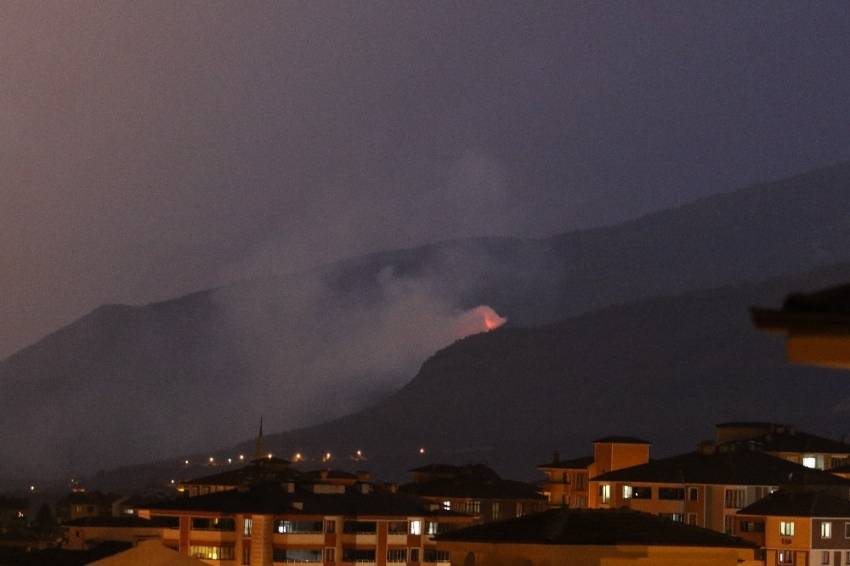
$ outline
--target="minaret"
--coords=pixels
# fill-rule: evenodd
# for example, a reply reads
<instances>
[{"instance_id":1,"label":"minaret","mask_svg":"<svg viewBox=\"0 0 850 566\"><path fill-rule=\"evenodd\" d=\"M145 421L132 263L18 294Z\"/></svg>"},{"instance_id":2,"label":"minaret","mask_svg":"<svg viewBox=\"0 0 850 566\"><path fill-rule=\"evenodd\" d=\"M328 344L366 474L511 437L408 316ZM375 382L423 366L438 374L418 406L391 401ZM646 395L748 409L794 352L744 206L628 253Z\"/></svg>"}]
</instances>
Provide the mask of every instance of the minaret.
<instances>
[{"instance_id":1,"label":"minaret","mask_svg":"<svg viewBox=\"0 0 850 566\"><path fill-rule=\"evenodd\" d=\"M266 453L264 447L263 430L263 426L262 417L261 417L256 449L256 460L262 460L266 458Z\"/></svg>"}]
</instances>

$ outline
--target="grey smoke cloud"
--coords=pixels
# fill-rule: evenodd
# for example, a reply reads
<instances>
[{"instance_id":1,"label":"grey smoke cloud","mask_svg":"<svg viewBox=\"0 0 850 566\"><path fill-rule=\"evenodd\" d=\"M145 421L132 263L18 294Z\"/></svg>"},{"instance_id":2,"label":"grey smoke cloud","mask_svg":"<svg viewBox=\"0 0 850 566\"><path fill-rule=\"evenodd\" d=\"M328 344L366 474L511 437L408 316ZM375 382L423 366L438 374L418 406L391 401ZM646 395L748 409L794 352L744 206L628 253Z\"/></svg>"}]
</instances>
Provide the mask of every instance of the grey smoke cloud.
<instances>
[{"instance_id":1,"label":"grey smoke cloud","mask_svg":"<svg viewBox=\"0 0 850 566\"><path fill-rule=\"evenodd\" d=\"M329 290L319 276L301 276L295 284L281 285L278 278L250 281L248 293L243 287L221 289L217 300L238 331L237 343L244 347L243 356L250 368L240 394L251 401L253 415L260 413L266 416L270 429L281 430L313 424L360 409L377 398L401 387L414 376L420 365L436 351L464 337L496 328L506 321L491 308L483 305L470 309L459 308L454 297L446 296L426 277L399 276L389 264L379 271L372 281L375 287L346 293L343 299L328 304Z\"/></svg>"}]
</instances>

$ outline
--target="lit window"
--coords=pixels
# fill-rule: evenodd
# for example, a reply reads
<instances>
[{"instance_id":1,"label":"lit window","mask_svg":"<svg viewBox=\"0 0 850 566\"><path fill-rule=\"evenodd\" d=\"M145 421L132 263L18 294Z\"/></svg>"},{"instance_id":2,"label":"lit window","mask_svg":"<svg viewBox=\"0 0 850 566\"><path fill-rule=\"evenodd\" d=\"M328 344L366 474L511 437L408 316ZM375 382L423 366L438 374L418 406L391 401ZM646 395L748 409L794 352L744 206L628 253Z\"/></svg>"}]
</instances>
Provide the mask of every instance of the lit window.
<instances>
[{"instance_id":1,"label":"lit window","mask_svg":"<svg viewBox=\"0 0 850 566\"><path fill-rule=\"evenodd\" d=\"M243 535L246 536L251 536L252 532L252 519L248 518L247 518L245 519L244 520L243 531Z\"/></svg>"},{"instance_id":2,"label":"lit window","mask_svg":"<svg viewBox=\"0 0 850 566\"><path fill-rule=\"evenodd\" d=\"M421 535L421 532L422 524L420 520L414 520L410 522L410 534L415 535Z\"/></svg>"},{"instance_id":3,"label":"lit window","mask_svg":"<svg viewBox=\"0 0 850 566\"><path fill-rule=\"evenodd\" d=\"M602 504L606 504L610 502L610 489L611 485L600 485L600 501Z\"/></svg>"},{"instance_id":4,"label":"lit window","mask_svg":"<svg viewBox=\"0 0 850 566\"><path fill-rule=\"evenodd\" d=\"M821 525L821 538L831 538L832 534L832 522L822 522Z\"/></svg>"},{"instance_id":5,"label":"lit window","mask_svg":"<svg viewBox=\"0 0 850 566\"><path fill-rule=\"evenodd\" d=\"M808 468L810 468L814 469L817 467L817 463L816 458L811 456L806 456L808 457L803 457L802 461L802 465Z\"/></svg>"},{"instance_id":6,"label":"lit window","mask_svg":"<svg viewBox=\"0 0 850 566\"><path fill-rule=\"evenodd\" d=\"M780 534L784 536L794 536L794 522L780 521Z\"/></svg>"},{"instance_id":7,"label":"lit window","mask_svg":"<svg viewBox=\"0 0 850 566\"><path fill-rule=\"evenodd\" d=\"M451 508L451 501L447 500L445 500L444 502L443 500L442 506L444 510L450 510Z\"/></svg>"},{"instance_id":8,"label":"lit window","mask_svg":"<svg viewBox=\"0 0 850 566\"><path fill-rule=\"evenodd\" d=\"M628 499L632 497L632 486L628 485L624 485L623 487L623 491L622 496L624 499Z\"/></svg>"},{"instance_id":9,"label":"lit window","mask_svg":"<svg viewBox=\"0 0 850 566\"><path fill-rule=\"evenodd\" d=\"M777 560L779 564L793 564L793 551L787 550L780 550L778 553L778 560Z\"/></svg>"}]
</instances>

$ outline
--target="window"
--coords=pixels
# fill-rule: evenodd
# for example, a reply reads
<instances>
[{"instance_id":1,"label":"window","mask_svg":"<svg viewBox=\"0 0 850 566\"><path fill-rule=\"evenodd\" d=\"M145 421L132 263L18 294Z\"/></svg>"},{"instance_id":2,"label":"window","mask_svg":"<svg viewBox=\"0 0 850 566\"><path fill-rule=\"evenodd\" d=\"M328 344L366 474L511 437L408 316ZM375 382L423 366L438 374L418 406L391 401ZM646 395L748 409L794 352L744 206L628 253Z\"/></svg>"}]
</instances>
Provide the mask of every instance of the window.
<instances>
[{"instance_id":1,"label":"window","mask_svg":"<svg viewBox=\"0 0 850 566\"><path fill-rule=\"evenodd\" d=\"M734 525L734 515L724 515L724 533L728 534L732 534Z\"/></svg>"},{"instance_id":2,"label":"window","mask_svg":"<svg viewBox=\"0 0 850 566\"><path fill-rule=\"evenodd\" d=\"M429 521L430 522L426 522L426 534L429 535L434 535L438 534L438 523Z\"/></svg>"},{"instance_id":3,"label":"window","mask_svg":"<svg viewBox=\"0 0 850 566\"><path fill-rule=\"evenodd\" d=\"M794 536L794 522L780 521L780 534L784 536Z\"/></svg>"},{"instance_id":4,"label":"window","mask_svg":"<svg viewBox=\"0 0 850 566\"><path fill-rule=\"evenodd\" d=\"M415 535L421 535L421 531L422 523L420 520L414 520L410 522L410 534Z\"/></svg>"},{"instance_id":5,"label":"window","mask_svg":"<svg viewBox=\"0 0 850 566\"><path fill-rule=\"evenodd\" d=\"M334 562L335 560L335 548L331 547L329 547L324 549L324 562Z\"/></svg>"},{"instance_id":6,"label":"window","mask_svg":"<svg viewBox=\"0 0 850 566\"><path fill-rule=\"evenodd\" d=\"M323 559L323 551L320 549L285 549L275 548L273 551L273 562L286 562L291 563L295 562L302 563L320 563Z\"/></svg>"},{"instance_id":7,"label":"window","mask_svg":"<svg viewBox=\"0 0 850 566\"><path fill-rule=\"evenodd\" d=\"M215 546L191 545L189 548L189 555L196 558L211 560L235 560L235 548L232 546L221 547Z\"/></svg>"},{"instance_id":8,"label":"window","mask_svg":"<svg viewBox=\"0 0 850 566\"><path fill-rule=\"evenodd\" d=\"M606 484L607 485L601 485L599 493L601 503L606 504L610 502L610 498L611 486Z\"/></svg>"},{"instance_id":9,"label":"window","mask_svg":"<svg viewBox=\"0 0 850 566\"><path fill-rule=\"evenodd\" d=\"M822 565L826 565L830 564L830 552L828 551L822 551L821 562Z\"/></svg>"},{"instance_id":10,"label":"window","mask_svg":"<svg viewBox=\"0 0 850 566\"><path fill-rule=\"evenodd\" d=\"M660 487L658 491L658 496L660 500L684 500L685 496L684 492L684 488L680 488Z\"/></svg>"},{"instance_id":11,"label":"window","mask_svg":"<svg viewBox=\"0 0 850 566\"><path fill-rule=\"evenodd\" d=\"M402 563L407 562L407 549L388 549L387 552L387 563L393 563L400 562Z\"/></svg>"},{"instance_id":12,"label":"window","mask_svg":"<svg viewBox=\"0 0 850 566\"><path fill-rule=\"evenodd\" d=\"M344 548L342 552L342 562L376 562L376 553L375 549L360 549Z\"/></svg>"},{"instance_id":13,"label":"window","mask_svg":"<svg viewBox=\"0 0 850 566\"><path fill-rule=\"evenodd\" d=\"M850 522L845 522L845 538L850 538Z\"/></svg>"},{"instance_id":14,"label":"window","mask_svg":"<svg viewBox=\"0 0 850 566\"><path fill-rule=\"evenodd\" d=\"M694 487L690 487L692 488L688 488L688 498L690 501L694 501L698 500L698 489Z\"/></svg>"},{"instance_id":15,"label":"window","mask_svg":"<svg viewBox=\"0 0 850 566\"><path fill-rule=\"evenodd\" d=\"M683 514L677 513L662 513L658 515L663 518L677 522L683 522L684 518Z\"/></svg>"},{"instance_id":16,"label":"window","mask_svg":"<svg viewBox=\"0 0 850 566\"><path fill-rule=\"evenodd\" d=\"M377 523L374 521L344 521L343 526L343 533L348 534L375 534L377 531Z\"/></svg>"},{"instance_id":17,"label":"window","mask_svg":"<svg viewBox=\"0 0 850 566\"><path fill-rule=\"evenodd\" d=\"M442 504L442 508L445 510L451 510L452 506L451 505L451 501L449 500L445 500Z\"/></svg>"},{"instance_id":18,"label":"window","mask_svg":"<svg viewBox=\"0 0 850 566\"><path fill-rule=\"evenodd\" d=\"M323 531L323 521L295 521L277 520L274 524L274 529L276 533L291 534L321 534Z\"/></svg>"},{"instance_id":19,"label":"window","mask_svg":"<svg viewBox=\"0 0 850 566\"><path fill-rule=\"evenodd\" d=\"M793 551L787 550L779 550L778 553L777 562L780 564L793 564Z\"/></svg>"},{"instance_id":20,"label":"window","mask_svg":"<svg viewBox=\"0 0 850 566\"><path fill-rule=\"evenodd\" d=\"M802 465L808 468L812 468L812 469L816 468L816 466L817 462L815 457L811 456L806 456L802 458Z\"/></svg>"},{"instance_id":21,"label":"window","mask_svg":"<svg viewBox=\"0 0 850 566\"><path fill-rule=\"evenodd\" d=\"M426 549L424 553L424 562L428 563L432 563L449 562L449 552L444 550Z\"/></svg>"},{"instance_id":22,"label":"window","mask_svg":"<svg viewBox=\"0 0 850 566\"><path fill-rule=\"evenodd\" d=\"M498 502L493 502L491 508L491 517L495 520L501 518L500 503ZM561 496L565 498L567 496Z\"/></svg>"},{"instance_id":23,"label":"window","mask_svg":"<svg viewBox=\"0 0 850 566\"><path fill-rule=\"evenodd\" d=\"M587 485L587 475L583 473L576 473L575 482L575 490L582 490L586 489Z\"/></svg>"},{"instance_id":24,"label":"window","mask_svg":"<svg viewBox=\"0 0 850 566\"><path fill-rule=\"evenodd\" d=\"M652 488L647 486L641 487L634 486L632 492L632 499L652 499Z\"/></svg>"},{"instance_id":25,"label":"window","mask_svg":"<svg viewBox=\"0 0 850 566\"><path fill-rule=\"evenodd\" d=\"M850 551L847 551L845 554L845 563L846 565L850 565Z\"/></svg>"},{"instance_id":26,"label":"window","mask_svg":"<svg viewBox=\"0 0 850 566\"><path fill-rule=\"evenodd\" d=\"M408 531L408 525L407 521L388 521L388 534L397 534L406 535Z\"/></svg>"},{"instance_id":27,"label":"window","mask_svg":"<svg viewBox=\"0 0 850 566\"><path fill-rule=\"evenodd\" d=\"M697 514L695 513L688 513L687 516L687 524L692 525L697 525Z\"/></svg>"},{"instance_id":28,"label":"window","mask_svg":"<svg viewBox=\"0 0 850 566\"><path fill-rule=\"evenodd\" d=\"M516 512L515 516L517 517L521 517L524 513L523 504L522 502L518 502L516 505Z\"/></svg>"},{"instance_id":29,"label":"window","mask_svg":"<svg viewBox=\"0 0 850 566\"><path fill-rule=\"evenodd\" d=\"M743 521L739 524L740 532L753 533L761 533L765 532L765 523L762 521Z\"/></svg>"},{"instance_id":30,"label":"window","mask_svg":"<svg viewBox=\"0 0 850 566\"><path fill-rule=\"evenodd\" d=\"M581 509L587 508L587 501L585 496L575 496L575 507Z\"/></svg>"},{"instance_id":31,"label":"window","mask_svg":"<svg viewBox=\"0 0 850 566\"><path fill-rule=\"evenodd\" d=\"M826 521L821 523L821 538L831 538L832 534L832 522Z\"/></svg>"},{"instance_id":32,"label":"window","mask_svg":"<svg viewBox=\"0 0 850 566\"><path fill-rule=\"evenodd\" d=\"M623 499L628 499L632 497L632 486L628 485L624 485L622 489L622 495Z\"/></svg>"},{"instance_id":33,"label":"window","mask_svg":"<svg viewBox=\"0 0 850 566\"><path fill-rule=\"evenodd\" d=\"M725 489L725 495L724 506L728 509L739 509L745 506L745 489Z\"/></svg>"},{"instance_id":34,"label":"window","mask_svg":"<svg viewBox=\"0 0 850 566\"><path fill-rule=\"evenodd\" d=\"M249 544L243 544L242 549L242 560L241 564L244 566L249 566L251 563L251 548Z\"/></svg>"},{"instance_id":35,"label":"window","mask_svg":"<svg viewBox=\"0 0 850 566\"><path fill-rule=\"evenodd\" d=\"M410 551L410 561L413 562L419 562L420 556L420 549L418 548L411 548Z\"/></svg>"},{"instance_id":36,"label":"window","mask_svg":"<svg viewBox=\"0 0 850 566\"><path fill-rule=\"evenodd\" d=\"M562 483L567 484L571 483L570 482L570 475L568 472L564 472L562 475Z\"/></svg>"},{"instance_id":37,"label":"window","mask_svg":"<svg viewBox=\"0 0 850 566\"><path fill-rule=\"evenodd\" d=\"M324 520L324 525L325 533L329 533L330 534L335 533L335 525L337 523L333 520L326 520L325 522Z\"/></svg>"},{"instance_id":38,"label":"window","mask_svg":"<svg viewBox=\"0 0 850 566\"><path fill-rule=\"evenodd\" d=\"M231 518L216 518L212 519L206 518L196 518L191 519L191 526L192 530L203 530L226 531L236 531L235 519Z\"/></svg>"},{"instance_id":39,"label":"window","mask_svg":"<svg viewBox=\"0 0 850 566\"><path fill-rule=\"evenodd\" d=\"M252 519L248 518L245 518L243 524L243 535L246 536L251 536L252 532Z\"/></svg>"}]
</instances>

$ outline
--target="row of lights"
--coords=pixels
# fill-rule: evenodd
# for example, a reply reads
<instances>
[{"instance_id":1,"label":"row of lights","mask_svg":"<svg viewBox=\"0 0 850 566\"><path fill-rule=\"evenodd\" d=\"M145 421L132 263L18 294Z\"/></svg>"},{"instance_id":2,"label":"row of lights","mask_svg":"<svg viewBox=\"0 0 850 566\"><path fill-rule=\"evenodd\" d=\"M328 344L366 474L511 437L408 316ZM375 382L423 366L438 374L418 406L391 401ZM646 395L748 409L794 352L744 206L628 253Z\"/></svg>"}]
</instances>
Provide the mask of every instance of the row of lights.
<instances>
[{"instance_id":1,"label":"row of lights","mask_svg":"<svg viewBox=\"0 0 850 566\"><path fill-rule=\"evenodd\" d=\"M300 452L298 452L293 455L292 462L299 462L310 461ZM361 450L357 450L350 458L356 460L366 460ZM321 462L326 462L330 461L334 458L330 452L327 452L321 456ZM209 465L216 465L216 457L210 456L207 463ZM245 456L241 454L237 457L237 462L244 462ZM417 452L421 455L425 455L425 448L420 448ZM227 458L226 460L227 464L232 464L235 460L232 458ZM184 459L184 466L189 466L191 463L189 459ZM266 455L270 459L274 456L271 452Z\"/></svg>"}]
</instances>

